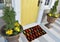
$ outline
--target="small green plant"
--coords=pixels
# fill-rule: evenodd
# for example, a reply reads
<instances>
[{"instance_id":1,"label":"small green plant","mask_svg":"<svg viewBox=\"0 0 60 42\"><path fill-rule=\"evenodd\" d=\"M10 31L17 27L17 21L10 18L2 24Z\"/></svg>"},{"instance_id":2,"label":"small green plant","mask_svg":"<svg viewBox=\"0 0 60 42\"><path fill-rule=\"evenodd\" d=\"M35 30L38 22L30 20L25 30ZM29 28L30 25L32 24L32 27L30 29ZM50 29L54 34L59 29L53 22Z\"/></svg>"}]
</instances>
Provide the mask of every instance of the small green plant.
<instances>
[{"instance_id":1,"label":"small green plant","mask_svg":"<svg viewBox=\"0 0 60 42\"><path fill-rule=\"evenodd\" d=\"M6 24L6 25L4 29L5 33L4 34L8 36L17 35L19 32L20 34L20 28L21 30L20 25L18 22L18 21L15 20L15 14L16 16L14 9L11 7L5 6L3 10L3 15L5 16L2 17Z\"/></svg>"},{"instance_id":2,"label":"small green plant","mask_svg":"<svg viewBox=\"0 0 60 42\"><path fill-rule=\"evenodd\" d=\"M6 29L13 28L14 27L15 17L15 13L13 9L14 8L6 7L8 6L4 7L3 12L4 15L3 18L6 23Z\"/></svg>"},{"instance_id":3,"label":"small green plant","mask_svg":"<svg viewBox=\"0 0 60 42\"><path fill-rule=\"evenodd\" d=\"M55 14L56 13L59 0L55 0L57 1L55 2L53 7L50 9L50 13L53 14Z\"/></svg>"},{"instance_id":4,"label":"small green plant","mask_svg":"<svg viewBox=\"0 0 60 42\"><path fill-rule=\"evenodd\" d=\"M53 17L58 18L59 16L59 14L56 14L58 4L59 0L55 0L57 1L53 4L55 5L50 9L50 14L47 15Z\"/></svg>"}]
</instances>

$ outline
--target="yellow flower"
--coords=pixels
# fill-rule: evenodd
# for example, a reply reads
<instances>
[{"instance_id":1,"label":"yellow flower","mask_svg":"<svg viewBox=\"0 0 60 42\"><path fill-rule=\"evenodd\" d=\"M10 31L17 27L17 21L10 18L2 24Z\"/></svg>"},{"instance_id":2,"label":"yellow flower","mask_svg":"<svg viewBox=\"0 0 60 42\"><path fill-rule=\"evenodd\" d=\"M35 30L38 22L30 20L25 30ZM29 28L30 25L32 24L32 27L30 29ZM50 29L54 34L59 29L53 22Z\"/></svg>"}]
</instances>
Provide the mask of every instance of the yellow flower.
<instances>
[{"instance_id":1,"label":"yellow flower","mask_svg":"<svg viewBox=\"0 0 60 42\"><path fill-rule=\"evenodd\" d=\"M48 14L48 16L52 16L52 14Z\"/></svg>"},{"instance_id":2,"label":"yellow flower","mask_svg":"<svg viewBox=\"0 0 60 42\"><path fill-rule=\"evenodd\" d=\"M9 29L11 30L7 30L6 33L8 35L12 35L13 34L13 30Z\"/></svg>"},{"instance_id":3,"label":"yellow flower","mask_svg":"<svg viewBox=\"0 0 60 42\"><path fill-rule=\"evenodd\" d=\"M58 18L59 16L59 14L55 14L55 17Z\"/></svg>"},{"instance_id":4,"label":"yellow flower","mask_svg":"<svg viewBox=\"0 0 60 42\"><path fill-rule=\"evenodd\" d=\"M14 30L18 32L20 32L20 28L19 27L15 27Z\"/></svg>"},{"instance_id":5,"label":"yellow flower","mask_svg":"<svg viewBox=\"0 0 60 42\"><path fill-rule=\"evenodd\" d=\"M19 26L19 23L17 22L15 22L15 26Z\"/></svg>"}]
</instances>

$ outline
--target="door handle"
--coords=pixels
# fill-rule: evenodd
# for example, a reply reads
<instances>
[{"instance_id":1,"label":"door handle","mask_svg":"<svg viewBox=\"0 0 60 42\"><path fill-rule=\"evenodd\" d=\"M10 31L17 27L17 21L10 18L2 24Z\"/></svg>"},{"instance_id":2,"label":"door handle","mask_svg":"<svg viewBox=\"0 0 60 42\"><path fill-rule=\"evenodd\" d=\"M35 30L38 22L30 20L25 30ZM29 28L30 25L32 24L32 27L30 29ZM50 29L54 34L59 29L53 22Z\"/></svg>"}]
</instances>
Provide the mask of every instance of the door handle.
<instances>
[{"instance_id":1,"label":"door handle","mask_svg":"<svg viewBox=\"0 0 60 42\"><path fill-rule=\"evenodd\" d=\"M40 4L41 3L43 2L40 0L38 0L38 8Z\"/></svg>"},{"instance_id":2,"label":"door handle","mask_svg":"<svg viewBox=\"0 0 60 42\"><path fill-rule=\"evenodd\" d=\"M41 0L38 0L38 6L39 8L40 1Z\"/></svg>"}]
</instances>

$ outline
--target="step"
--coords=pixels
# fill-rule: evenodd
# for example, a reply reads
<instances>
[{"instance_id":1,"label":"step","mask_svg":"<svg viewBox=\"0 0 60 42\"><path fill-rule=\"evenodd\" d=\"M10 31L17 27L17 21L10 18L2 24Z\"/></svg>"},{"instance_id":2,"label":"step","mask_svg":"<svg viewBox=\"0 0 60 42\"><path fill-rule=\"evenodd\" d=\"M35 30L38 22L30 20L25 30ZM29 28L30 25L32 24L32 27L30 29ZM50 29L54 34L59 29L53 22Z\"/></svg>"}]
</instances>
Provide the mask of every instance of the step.
<instances>
[{"instance_id":1,"label":"step","mask_svg":"<svg viewBox=\"0 0 60 42\"><path fill-rule=\"evenodd\" d=\"M21 32L20 37L22 40L22 42L28 42L24 34L22 33Z\"/></svg>"},{"instance_id":2,"label":"step","mask_svg":"<svg viewBox=\"0 0 60 42\"><path fill-rule=\"evenodd\" d=\"M0 42L5 42L6 40L2 37L0 37Z\"/></svg>"},{"instance_id":3,"label":"step","mask_svg":"<svg viewBox=\"0 0 60 42\"><path fill-rule=\"evenodd\" d=\"M60 28L56 23L52 23L54 24L51 24L52 28L53 28L58 32L60 32Z\"/></svg>"},{"instance_id":4,"label":"step","mask_svg":"<svg viewBox=\"0 0 60 42\"><path fill-rule=\"evenodd\" d=\"M50 36L49 38L48 34L46 34L32 41L33 42L55 42L55 40L53 40ZM19 40L19 42L28 42L25 36L23 35L25 34L21 34ZM1 42L4 42L5 41L2 36L0 39Z\"/></svg>"},{"instance_id":5,"label":"step","mask_svg":"<svg viewBox=\"0 0 60 42\"><path fill-rule=\"evenodd\" d=\"M19 40L18 38L19 42L23 42L23 41L20 37Z\"/></svg>"},{"instance_id":6,"label":"step","mask_svg":"<svg viewBox=\"0 0 60 42\"><path fill-rule=\"evenodd\" d=\"M55 22L59 27L60 25L60 21L56 20Z\"/></svg>"},{"instance_id":7,"label":"step","mask_svg":"<svg viewBox=\"0 0 60 42\"><path fill-rule=\"evenodd\" d=\"M60 21L60 18L56 19L59 21Z\"/></svg>"},{"instance_id":8,"label":"step","mask_svg":"<svg viewBox=\"0 0 60 42\"><path fill-rule=\"evenodd\" d=\"M28 42L28 41L23 33L21 33L20 37L22 41L23 42ZM36 39L31 42L41 42L37 39Z\"/></svg>"},{"instance_id":9,"label":"step","mask_svg":"<svg viewBox=\"0 0 60 42\"><path fill-rule=\"evenodd\" d=\"M22 32L20 36L22 37L20 37L22 40L22 42L28 42L28 41L23 33ZM34 42L41 42L37 39L39 38L36 39L31 41Z\"/></svg>"},{"instance_id":10,"label":"step","mask_svg":"<svg viewBox=\"0 0 60 42\"><path fill-rule=\"evenodd\" d=\"M50 37L54 39L56 42L59 41L60 41L60 34L53 29L52 28L48 29L47 27L42 24L39 25L43 28L42 29L46 31Z\"/></svg>"},{"instance_id":11,"label":"step","mask_svg":"<svg viewBox=\"0 0 60 42\"><path fill-rule=\"evenodd\" d=\"M48 34L45 34L43 37L49 42L55 42L55 40L51 38Z\"/></svg>"},{"instance_id":12,"label":"step","mask_svg":"<svg viewBox=\"0 0 60 42\"><path fill-rule=\"evenodd\" d=\"M44 35L32 41L33 42L55 42L55 40L54 40L47 34ZM28 41L23 33L21 35L22 42L28 42Z\"/></svg>"},{"instance_id":13,"label":"step","mask_svg":"<svg viewBox=\"0 0 60 42\"><path fill-rule=\"evenodd\" d=\"M37 39L36 39L31 42L41 42Z\"/></svg>"},{"instance_id":14,"label":"step","mask_svg":"<svg viewBox=\"0 0 60 42\"><path fill-rule=\"evenodd\" d=\"M41 37L37 39L41 42L55 42L55 40L51 38L48 34L46 34Z\"/></svg>"},{"instance_id":15,"label":"step","mask_svg":"<svg viewBox=\"0 0 60 42\"><path fill-rule=\"evenodd\" d=\"M60 33L57 32L52 28L48 30L50 31L50 32L58 38L60 39Z\"/></svg>"}]
</instances>

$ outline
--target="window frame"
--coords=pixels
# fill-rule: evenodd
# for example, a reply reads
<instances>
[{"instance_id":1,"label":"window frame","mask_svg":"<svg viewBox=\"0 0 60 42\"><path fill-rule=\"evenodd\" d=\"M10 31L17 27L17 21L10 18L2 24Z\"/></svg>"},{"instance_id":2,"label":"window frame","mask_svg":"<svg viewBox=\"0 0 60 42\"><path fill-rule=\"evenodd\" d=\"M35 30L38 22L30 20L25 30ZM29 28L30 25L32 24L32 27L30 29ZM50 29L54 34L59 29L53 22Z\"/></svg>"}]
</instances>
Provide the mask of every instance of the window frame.
<instances>
[{"instance_id":1,"label":"window frame","mask_svg":"<svg viewBox=\"0 0 60 42\"><path fill-rule=\"evenodd\" d=\"M52 8L52 7L54 4L56 0L50 0L49 5L47 5L43 4L45 5L45 9L49 9ZM46 0L45 1L46 3Z\"/></svg>"}]
</instances>

